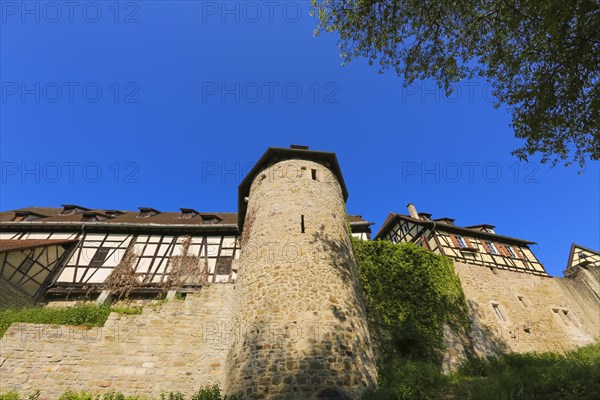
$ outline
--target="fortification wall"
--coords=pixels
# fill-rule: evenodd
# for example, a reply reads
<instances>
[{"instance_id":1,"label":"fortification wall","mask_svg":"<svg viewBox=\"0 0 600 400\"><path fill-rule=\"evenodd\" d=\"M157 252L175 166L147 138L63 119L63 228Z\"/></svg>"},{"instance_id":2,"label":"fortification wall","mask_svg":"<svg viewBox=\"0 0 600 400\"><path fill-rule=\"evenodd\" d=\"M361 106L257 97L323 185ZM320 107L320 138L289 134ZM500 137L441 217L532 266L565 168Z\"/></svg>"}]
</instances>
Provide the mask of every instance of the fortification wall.
<instances>
[{"instance_id":1,"label":"fortification wall","mask_svg":"<svg viewBox=\"0 0 600 400\"><path fill-rule=\"evenodd\" d=\"M331 171L318 163L304 160L291 160L275 163L258 175L251 186L242 240L242 249L236 287L235 325L246 328L244 336L238 337L228 357L228 392L243 392L250 398L288 399L307 398L321 387L337 386L358 394L375 384L376 371L346 218L345 205L340 185Z\"/></svg>"},{"instance_id":2,"label":"fortification wall","mask_svg":"<svg viewBox=\"0 0 600 400\"><path fill-rule=\"evenodd\" d=\"M207 384L219 383L223 387L226 373L225 366L227 352L230 345L228 331L231 326L231 316L234 289L232 284L220 284L202 288L200 292L188 295L185 300L164 303L154 309L148 305L141 315L128 316L112 313L103 327L87 329L82 327L51 325L13 324L0 340L0 393L13 389L25 394L41 390L42 399L55 399L67 389L106 392L112 389L130 395L159 396L161 391L180 391L189 395Z\"/></svg>"},{"instance_id":3,"label":"fortification wall","mask_svg":"<svg viewBox=\"0 0 600 400\"><path fill-rule=\"evenodd\" d=\"M467 346L479 356L486 356L509 352L520 352L543 351L562 352L594 342L594 332L597 332L597 324L589 319L589 313L599 313L600 304L589 297L584 301L573 295L585 286L571 279L541 276L454 262L455 269L460 278L465 296L472 312L473 328L470 339L458 338L447 329L445 336L448 351L446 355L445 369L452 369L460 360Z\"/></svg>"}]
</instances>

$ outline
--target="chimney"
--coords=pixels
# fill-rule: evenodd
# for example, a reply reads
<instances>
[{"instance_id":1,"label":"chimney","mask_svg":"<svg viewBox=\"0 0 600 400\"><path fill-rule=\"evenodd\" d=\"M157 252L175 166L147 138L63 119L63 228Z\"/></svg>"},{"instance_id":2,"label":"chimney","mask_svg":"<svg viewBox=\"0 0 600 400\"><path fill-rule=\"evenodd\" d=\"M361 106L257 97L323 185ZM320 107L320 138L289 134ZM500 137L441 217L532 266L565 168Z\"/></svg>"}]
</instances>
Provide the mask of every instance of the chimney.
<instances>
[{"instance_id":1,"label":"chimney","mask_svg":"<svg viewBox=\"0 0 600 400\"><path fill-rule=\"evenodd\" d=\"M409 203L407 206L410 216L415 219L420 219L419 215L414 205L415 204Z\"/></svg>"}]
</instances>

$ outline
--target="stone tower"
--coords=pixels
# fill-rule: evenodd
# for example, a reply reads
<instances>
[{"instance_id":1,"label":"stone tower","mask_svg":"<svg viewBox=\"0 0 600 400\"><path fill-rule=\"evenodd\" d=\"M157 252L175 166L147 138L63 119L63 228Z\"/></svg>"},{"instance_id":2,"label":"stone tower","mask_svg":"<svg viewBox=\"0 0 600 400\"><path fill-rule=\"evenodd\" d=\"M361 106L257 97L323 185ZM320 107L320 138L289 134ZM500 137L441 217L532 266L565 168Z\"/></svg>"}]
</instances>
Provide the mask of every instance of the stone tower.
<instances>
[{"instance_id":1,"label":"stone tower","mask_svg":"<svg viewBox=\"0 0 600 400\"><path fill-rule=\"evenodd\" d=\"M320 387L339 387L355 395L376 384L376 368L360 290L345 209L347 192L335 153L311 151L306 147L292 146L292 148L269 148L239 186L239 226L242 233L242 252L240 257L234 309L235 340L229 353L227 364L228 375L227 392L244 394L247 398L292 399L310 398Z\"/></svg>"}]
</instances>

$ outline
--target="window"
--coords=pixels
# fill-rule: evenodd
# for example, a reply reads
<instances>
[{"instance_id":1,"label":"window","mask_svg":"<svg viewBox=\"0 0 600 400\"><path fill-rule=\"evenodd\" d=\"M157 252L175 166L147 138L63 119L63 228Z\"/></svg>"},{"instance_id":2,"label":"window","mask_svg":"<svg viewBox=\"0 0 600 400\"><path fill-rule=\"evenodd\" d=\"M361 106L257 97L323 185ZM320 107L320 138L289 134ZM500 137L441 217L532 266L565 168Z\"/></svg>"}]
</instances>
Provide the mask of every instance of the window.
<instances>
[{"instance_id":1,"label":"window","mask_svg":"<svg viewBox=\"0 0 600 400\"><path fill-rule=\"evenodd\" d=\"M311 169L311 175L313 180L318 180L317 173L317 169Z\"/></svg>"},{"instance_id":2,"label":"window","mask_svg":"<svg viewBox=\"0 0 600 400\"><path fill-rule=\"evenodd\" d=\"M469 247L465 240L462 236L456 236L456 240L459 246L459 247L463 248L467 248Z\"/></svg>"},{"instance_id":3,"label":"window","mask_svg":"<svg viewBox=\"0 0 600 400\"><path fill-rule=\"evenodd\" d=\"M498 304L492 304L493 309L498 318L502 321L506 321L505 318L502 313L500 309Z\"/></svg>"},{"instance_id":4,"label":"window","mask_svg":"<svg viewBox=\"0 0 600 400\"><path fill-rule=\"evenodd\" d=\"M513 248L509 245L505 245L506 250L507 250L511 257L516 258L517 258L517 256Z\"/></svg>"},{"instance_id":5,"label":"window","mask_svg":"<svg viewBox=\"0 0 600 400\"><path fill-rule=\"evenodd\" d=\"M527 307L527 306L524 300L523 296L517 296L517 298L523 307Z\"/></svg>"},{"instance_id":6,"label":"window","mask_svg":"<svg viewBox=\"0 0 600 400\"><path fill-rule=\"evenodd\" d=\"M107 256L110 249L104 247L100 247L96 252L92 258L89 265L91 267L101 267L105 261Z\"/></svg>"},{"instance_id":7,"label":"window","mask_svg":"<svg viewBox=\"0 0 600 400\"><path fill-rule=\"evenodd\" d=\"M34 259L30 256L29 256L25 259L19 267L18 269L22 274L26 275L34 264Z\"/></svg>"},{"instance_id":8,"label":"window","mask_svg":"<svg viewBox=\"0 0 600 400\"><path fill-rule=\"evenodd\" d=\"M301 233L305 233L305 232L304 215L301 215Z\"/></svg>"},{"instance_id":9,"label":"window","mask_svg":"<svg viewBox=\"0 0 600 400\"><path fill-rule=\"evenodd\" d=\"M395 244L397 244L399 241L398 236L396 234L392 234L391 237L391 241Z\"/></svg>"},{"instance_id":10,"label":"window","mask_svg":"<svg viewBox=\"0 0 600 400\"><path fill-rule=\"evenodd\" d=\"M404 234L408 234L409 230L409 228L407 224L405 223L403 224L402 225L402 231Z\"/></svg>"},{"instance_id":11,"label":"window","mask_svg":"<svg viewBox=\"0 0 600 400\"><path fill-rule=\"evenodd\" d=\"M231 272L231 270L233 258L232 256L219 256L216 262L215 273L215 274L220 275L229 275Z\"/></svg>"},{"instance_id":12,"label":"window","mask_svg":"<svg viewBox=\"0 0 600 400\"><path fill-rule=\"evenodd\" d=\"M566 326L571 326L574 322L572 319L568 309L553 309L553 311L563 322Z\"/></svg>"},{"instance_id":13,"label":"window","mask_svg":"<svg viewBox=\"0 0 600 400\"><path fill-rule=\"evenodd\" d=\"M493 242L487 241L485 242L491 254L495 254L498 255L499 253L498 249L496 247Z\"/></svg>"},{"instance_id":14,"label":"window","mask_svg":"<svg viewBox=\"0 0 600 400\"><path fill-rule=\"evenodd\" d=\"M85 222L91 222L96 221L98 220L96 214L92 213L84 213L82 217L82 221Z\"/></svg>"}]
</instances>

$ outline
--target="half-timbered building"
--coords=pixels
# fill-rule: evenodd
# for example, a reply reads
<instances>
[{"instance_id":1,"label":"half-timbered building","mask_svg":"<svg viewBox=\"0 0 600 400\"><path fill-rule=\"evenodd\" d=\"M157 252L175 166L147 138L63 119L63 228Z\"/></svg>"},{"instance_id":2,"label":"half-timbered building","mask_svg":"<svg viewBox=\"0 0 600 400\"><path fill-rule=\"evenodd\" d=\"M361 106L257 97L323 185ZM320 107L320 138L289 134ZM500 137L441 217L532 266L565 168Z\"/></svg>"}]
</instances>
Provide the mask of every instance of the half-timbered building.
<instances>
[{"instance_id":1,"label":"half-timbered building","mask_svg":"<svg viewBox=\"0 0 600 400\"><path fill-rule=\"evenodd\" d=\"M132 266L140 285L134 289L134 293L151 295L163 291L174 262L183 257L198 265L199 275L187 285L188 291L207 283L230 283L236 280L236 264L240 251L240 242L237 213L210 212L200 212L190 208L181 208L179 212L162 212L150 207L140 207L138 211L95 209L70 204L57 208L30 207L0 213L0 281L7 295L2 297L2 304L32 303L43 299L46 294L60 297L65 295L101 293L106 280L128 252L133 253ZM364 239L369 239L371 223L358 216L349 216L354 236Z\"/></svg>"},{"instance_id":2,"label":"half-timbered building","mask_svg":"<svg viewBox=\"0 0 600 400\"><path fill-rule=\"evenodd\" d=\"M415 243L435 253L449 257L455 261L486 266L492 268L498 268L546 276L548 275L543 266L529 247L535 242L497 234L494 226L486 224L464 227L456 226L453 218L442 218L432 219L429 213L417 212L413 204L408 204L409 215L390 213L375 238L391 241L395 243L406 242Z\"/></svg>"}]
</instances>

